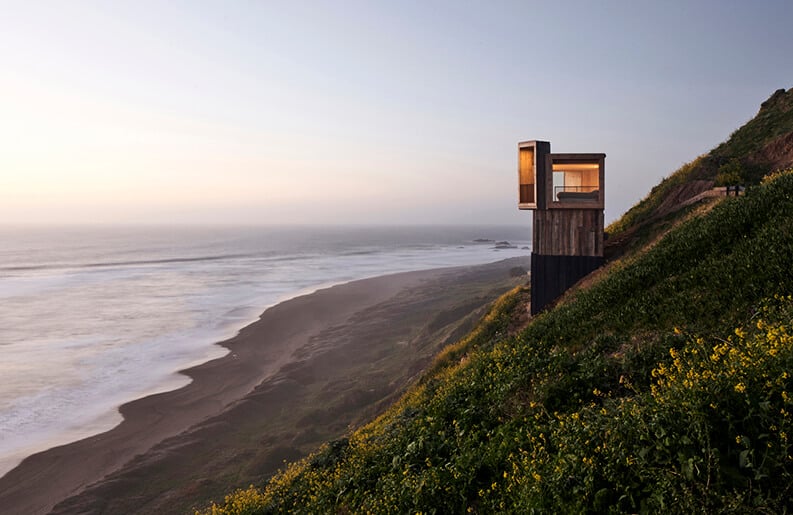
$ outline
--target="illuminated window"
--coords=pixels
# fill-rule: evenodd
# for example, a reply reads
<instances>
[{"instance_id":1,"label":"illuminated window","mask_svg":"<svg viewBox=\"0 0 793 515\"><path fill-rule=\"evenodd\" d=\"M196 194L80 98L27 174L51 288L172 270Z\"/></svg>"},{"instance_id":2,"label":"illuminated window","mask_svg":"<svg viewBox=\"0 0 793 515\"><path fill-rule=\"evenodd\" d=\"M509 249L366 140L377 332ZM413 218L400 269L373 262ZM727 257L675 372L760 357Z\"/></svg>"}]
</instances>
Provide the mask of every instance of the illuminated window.
<instances>
[{"instance_id":1,"label":"illuminated window","mask_svg":"<svg viewBox=\"0 0 793 515\"><path fill-rule=\"evenodd\" d=\"M535 188L536 184L534 164L534 148L521 148L519 152L519 200L520 204L536 204L535 193Z\"/></svg>"},{"instance_id":2,"label":"illuminated window","mask_svg":"<svg viewBox=\"0 0 793 515\"><path fill-rule=\"evenodd\" d=\"M598 202L600 190L600 166L598 160L561 159L552 161L552 175L553 179L552 202L571 202L575 203L584 202Z\"/></svg>"}]
</instances>

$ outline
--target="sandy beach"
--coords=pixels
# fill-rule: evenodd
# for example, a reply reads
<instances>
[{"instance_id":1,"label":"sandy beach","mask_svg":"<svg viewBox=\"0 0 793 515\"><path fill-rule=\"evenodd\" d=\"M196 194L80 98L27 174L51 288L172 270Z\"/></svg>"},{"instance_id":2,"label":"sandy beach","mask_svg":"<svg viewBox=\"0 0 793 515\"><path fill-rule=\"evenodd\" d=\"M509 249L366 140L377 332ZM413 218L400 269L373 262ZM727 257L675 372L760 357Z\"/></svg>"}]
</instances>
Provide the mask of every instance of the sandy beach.
<instances>
[{"instance_id":1,"label":"sandy beach","mask_svg":"<svg viewBox=\"0 0 793 515\"><path fill-rule=\"evenodd\" d=\"M369 420L397 397L439 349L467 332L499 294L527 279L509 275L514 266L528 267L528 258L514 258L493 264L397 274L347 283L286 301L265 311L258 320L221 345L231 350L227 356L184 371L194 381L181 389L136 400L120 407L124 422L107 432L33 455L0 479L0 507L8 514L71 513L183 513L229 491L230 486L247 486L271 475L286 461L306 455L322 443L340 437L351 427Z\"/></svg>"}]
</instances>

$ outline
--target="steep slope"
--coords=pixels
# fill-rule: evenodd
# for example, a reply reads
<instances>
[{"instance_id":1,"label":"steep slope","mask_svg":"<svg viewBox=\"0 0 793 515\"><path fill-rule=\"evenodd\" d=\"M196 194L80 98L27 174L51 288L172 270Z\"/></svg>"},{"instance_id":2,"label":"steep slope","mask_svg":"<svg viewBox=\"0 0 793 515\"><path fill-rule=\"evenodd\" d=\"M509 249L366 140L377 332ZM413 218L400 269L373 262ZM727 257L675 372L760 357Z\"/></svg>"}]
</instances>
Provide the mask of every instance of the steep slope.
<instances>
[{"instance_id":1,"label":"steep slope","mask_svg":"<svg viewBox=\"0 0 793 515\"><path fill-rule=\"evenodd\" d=\"M697 216L685 210L659 214L656 210L668 200L677 186L712 180L721 172L711 164L717 159L740 160L740 173L750 177L756 173L745 164L789 136L790 128L778 128L789 121L791 92L775 93L758 114L778 122L749 122L721 146L662 183L618 225L615 234L667 231L651 248L632 247L634 251L514 335L508 329L524 309L518 290L504 297L472 335L441 355L422 381L386 413L348 437L329 444L312 457L292 465L262 488L239 491L210 513L330 512L559 512L742 511L781 512L791 509L793 404L793 274L793 171L772 175L748 190L745 197L725 199ZM762 131L762 141L752 141L743 131Z\"/></svg>"},{"instance_id":2,"label":"steep slope","mask_svg":"<svg viewBox=\"0 0 793 515\"><path fill-rule=\"evenodd\" d=\"M733 133L728 140L704 155L685 165L655 186L648 195L607 228L609 239L606 244L606 257L616 257L631 249L637 248L662 226L664 220L674 219L684 213L679 210L690 200L715 186L741 184L748 186L756 185L765 174L793 166L793 88L787 91L779 89L764 102L756 116Z\"/></svg>"}]
</instances>

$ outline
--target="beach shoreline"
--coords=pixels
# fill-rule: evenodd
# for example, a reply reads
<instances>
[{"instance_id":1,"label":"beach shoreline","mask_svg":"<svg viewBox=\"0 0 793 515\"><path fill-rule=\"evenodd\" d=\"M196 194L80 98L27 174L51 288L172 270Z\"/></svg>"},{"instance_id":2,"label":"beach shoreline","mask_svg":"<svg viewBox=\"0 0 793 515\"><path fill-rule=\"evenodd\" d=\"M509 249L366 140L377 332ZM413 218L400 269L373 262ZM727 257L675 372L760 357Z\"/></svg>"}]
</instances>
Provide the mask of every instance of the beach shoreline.
<instances>
[{"instance_id":1,"label":"beach shoreline","mask_svg":"<svg viewBox=\"0 0 793 515\"><path fill-rule=\"evenodd\" d=\"M119 407L124 420L109 431L37 453L0 478L0 504L7 513L100 513L111 507L120 496L162 498L146 483L151 471L178 469L196 453L187 448L214 440L219 431L225 438L224 425L233 428L244 426L252 411L245 406L254 405L266 412L271 407L297 398L314 385L315 378L347 366L369 366L373 361L365 357L368 346L356 353L349 350L372 336L357 334L367 327L379 334L388 333L389 348L379 349L377 356L400 352L399 345L408 345L433 316L426 305L457 306L454 287L462 293L473 284L491 285L489 296L483 294L445 318L443 329L453 333L458 322L485 306L496 294L521 280L508 275L509 268L528 264L528 258L513 258L492 264L408 272L370 278L337 285L290 298L265 310L258 320L241 329L237 335L218 344L230 350L224 356L183 371L192 381L182 388L137 399ZM340 391L339 398L354 392L355 417L370 416L406 385L406 377L394 378L391 383L360 392L354 389ZM298 431L289 446L276 449L286 459L294 459L325 437L325 422L312 438ZM268 454L258 468L270 474L281 462ZM195 478L188 478L176 490L195 486ZM330 424L336 433L347 425ZM405 376L412 377L418 370L407 370ZM425 362L431 350L422 350ZM204 480L212 482L211 473Z\"/></svg>"}]
</instances>

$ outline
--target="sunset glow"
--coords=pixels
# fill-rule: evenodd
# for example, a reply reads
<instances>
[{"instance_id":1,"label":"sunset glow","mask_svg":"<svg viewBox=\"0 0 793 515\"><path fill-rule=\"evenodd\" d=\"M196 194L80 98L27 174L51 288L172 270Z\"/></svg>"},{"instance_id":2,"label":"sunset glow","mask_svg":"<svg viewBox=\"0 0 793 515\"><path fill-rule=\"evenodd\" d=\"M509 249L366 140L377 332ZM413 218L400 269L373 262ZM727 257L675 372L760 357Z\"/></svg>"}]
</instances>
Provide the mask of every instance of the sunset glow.
<instances>
[{"instance_id":1,"label":"sunset glow","mask_svg":"<svg viewBox=\"0 0 793 515\"><path fill-rule=\"evenodd\" d=\"M610 178L626 188L609 192L607 219L616 217L649 186L703 149L727 137L721 129L752 115L758 98L789 83L791 35L780 24L793 14L785 2L719 9L710 4L640 7L625 2L618 11L584 3L575 10L588 15L565 17L571 6L533 6L508 2L449 10L434 6L390 6L351 1L342 9L331 3L179 4L84 2L7 5L0 35L0 146L0 219L8 223L136 222L239 223L521 223L513 205L513 146L521 138L542 138L568 142L571 148L608 152ZM744 38L736 26L764 26L763 33ZM540 21L533 31L520 30L529 18Z\"/></svg>"}]
</instances>

